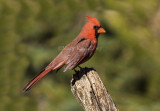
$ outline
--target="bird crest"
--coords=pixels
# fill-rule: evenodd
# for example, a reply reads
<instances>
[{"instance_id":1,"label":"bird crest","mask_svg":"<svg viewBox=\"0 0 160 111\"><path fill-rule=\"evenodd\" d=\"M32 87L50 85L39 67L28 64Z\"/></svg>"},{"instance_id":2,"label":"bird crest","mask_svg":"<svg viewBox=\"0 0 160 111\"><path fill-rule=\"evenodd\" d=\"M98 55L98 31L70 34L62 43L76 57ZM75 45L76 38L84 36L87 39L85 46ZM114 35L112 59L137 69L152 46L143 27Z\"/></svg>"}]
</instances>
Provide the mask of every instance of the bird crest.
<instances>
[{"instance_id":1,"label":"bird crest","mask_svg":"<svg viewBox=\"0 0 160 111\"><path fill-rule=\"evenodd\" d=\"M96 25L96 26L100 26L100 24L98 20L94 17L88 16L86 16L88 20L88 22L90 22Z\"/></svg>"}]
</instances>

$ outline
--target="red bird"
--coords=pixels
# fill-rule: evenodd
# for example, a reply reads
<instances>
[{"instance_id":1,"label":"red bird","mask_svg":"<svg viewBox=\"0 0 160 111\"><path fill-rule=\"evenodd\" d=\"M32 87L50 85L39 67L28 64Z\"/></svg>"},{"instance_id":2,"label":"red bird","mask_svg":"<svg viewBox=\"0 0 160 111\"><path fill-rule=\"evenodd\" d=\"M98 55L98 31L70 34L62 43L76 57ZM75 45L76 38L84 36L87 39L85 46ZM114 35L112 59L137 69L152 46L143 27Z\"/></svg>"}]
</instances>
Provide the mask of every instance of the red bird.
<instances>
[{"instance_id":1,"label":"red bird","mask_svg":"<svg viewBox=\"0 0 160 111\"><path fill-rule=\"evenodd\" d=\"M64 66L65 64L64 72L68 70L69 69L73 69L73 71L76 67L85 62L92 57L96 49L98 41L99 34L101 33L105 33L105 31L101 26L98 20L94 17L87 16L88 20L88 21L82 29L78 36L69 44L66 46L65 47L55 59L42 71L28 83L24 89L24 93L25 92L29 90L40 80L51 71L53 70L57 70Z\"/></svg>"}]
</instances>

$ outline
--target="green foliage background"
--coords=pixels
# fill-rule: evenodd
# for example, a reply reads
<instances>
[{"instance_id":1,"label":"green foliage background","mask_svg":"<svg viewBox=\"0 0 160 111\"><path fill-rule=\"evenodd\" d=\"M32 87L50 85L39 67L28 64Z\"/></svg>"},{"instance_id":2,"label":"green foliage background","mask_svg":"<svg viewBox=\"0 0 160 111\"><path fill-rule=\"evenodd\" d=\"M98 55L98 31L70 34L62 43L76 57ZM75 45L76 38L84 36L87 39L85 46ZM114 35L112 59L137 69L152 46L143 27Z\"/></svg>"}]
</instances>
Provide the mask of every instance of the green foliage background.
<instances>
[{"instance_id":1,"label":"green foliage background","mask_svg":"<svg viewBox=\"0 0 160 111\"><path fill-rule=\"evenodd\" d=\"M78 35L78 34L86 21L85 15L94 16L98 18L102 26L107 30L107 34L100 34L98 48L91 60L81 66L93 67L96 69L116 104L121 111L160 111L160 49L160 0L76 0L0 0L0 78L0 111L82 111L82 109L71 93L70 88L70 81L72 77L73 71L68 71L64 73L60 70L58 73L52 72L42 80L39 84L26 94L22 94L22 90L26 83L36 74L41 70L60 52L62 48Z\"/></svg>"}]
</instances>

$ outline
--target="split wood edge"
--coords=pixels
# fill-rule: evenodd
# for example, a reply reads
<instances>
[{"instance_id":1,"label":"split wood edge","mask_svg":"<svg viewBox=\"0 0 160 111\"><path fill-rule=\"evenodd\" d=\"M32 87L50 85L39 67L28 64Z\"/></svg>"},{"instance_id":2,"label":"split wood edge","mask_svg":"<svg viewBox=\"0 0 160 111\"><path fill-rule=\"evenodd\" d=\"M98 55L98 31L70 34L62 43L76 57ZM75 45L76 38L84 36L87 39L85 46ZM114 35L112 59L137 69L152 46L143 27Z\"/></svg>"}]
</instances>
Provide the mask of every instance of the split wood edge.
<instances>
[{"instance_id":1,"label":"split wood edge","mask_svg":"<svg viewBox=\"0 0 160 111\"><path fill-rule=\"evenodd\" d=\"M92 68L81 68L81 70L76 72L76 74L74 74L72 79L71 82L71 90L75 97L78 101L85 111L119 111L116 107L116 106L113 101L110 95L103 84L102 81L98 75L98 73Z\"/></svg>"}]
</instances>

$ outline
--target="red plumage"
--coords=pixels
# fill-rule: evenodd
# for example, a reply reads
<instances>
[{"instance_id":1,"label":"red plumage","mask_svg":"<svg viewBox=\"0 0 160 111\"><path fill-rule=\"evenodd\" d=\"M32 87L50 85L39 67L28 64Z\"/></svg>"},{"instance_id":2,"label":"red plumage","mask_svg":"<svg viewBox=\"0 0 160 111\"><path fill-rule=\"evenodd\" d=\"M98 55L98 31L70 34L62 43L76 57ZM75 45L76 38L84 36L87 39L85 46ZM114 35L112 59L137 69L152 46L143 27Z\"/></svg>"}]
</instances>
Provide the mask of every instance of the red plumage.
<instances>
[{"instance_id":1,"label":"red plumage","mask_svg":"<svg viewBox=\"0 0 160 111\"><path fill-rule=\"evenodd\" d=\"M98 37L100 33L105 33L105 31L101 26L98 20L94 17L87 16L88 20L88 21L82 29L78 36L69 44L65 47L55 59L42 71L28 83L24 89L24 91L28 91L30 89L40 80L52 70L57 70L64 66L65 64L64 72L68 70L69 69L73 69L77 67L79 65L85 62L92 57L96 49L98 40Z\"/></svg>"}]
</instances>

